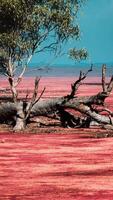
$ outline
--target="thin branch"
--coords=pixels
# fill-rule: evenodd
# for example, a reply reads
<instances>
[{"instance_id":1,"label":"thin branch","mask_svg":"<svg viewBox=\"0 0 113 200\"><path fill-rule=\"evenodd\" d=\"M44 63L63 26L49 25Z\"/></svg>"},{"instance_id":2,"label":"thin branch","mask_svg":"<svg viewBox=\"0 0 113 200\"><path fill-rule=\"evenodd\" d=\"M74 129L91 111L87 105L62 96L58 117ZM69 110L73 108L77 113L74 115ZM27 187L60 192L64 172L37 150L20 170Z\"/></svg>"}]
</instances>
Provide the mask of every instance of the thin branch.
<instances>
[{"instance_id":1,"label":"thin branch","mask_svg":"<svg viewBox=\"0 0 113 200\"><path fill-rule=\"evenodd\" d=\"M91 67L86 73L82 73L84 72L80 71L79 79L72 84L71 87L71 93L65 97L69 100L75 96L75 94L77 91L82 81L87 77L88 73L92 71L92 64Z\"/></svg>"},{"instance_id":2,"label":"thin branch","mask_svg":"<svg viewBox=\"0 0 113 200\"><path fill-rule=\"evenodd\" d=\"M27 101L30 93L28 89L27 88L26 94L25 101Z\"/></svg>"},{"instance_id":3,"label":"thin branch","mask_svg":"<svg viewBox=\"0 0 113 200\"><path fill-rule=\"evenodd\" d=\"M15 87L14 76L13 70L13 66L12 61L10 56L9 59L9 64L7 69L8 79L10 86L10 87L12 94L13 100L16 104L17 101L18 93Z\"/></svg>"},{"instance_id":4,"label":"thin branch","mask_svg":"<svg viewBox=\"0 0 113 200\"><path fill-rule=\"evenodd\" d=\"M113 87L113 75L112 75L109 83L107 89L107 93L110 93L112 91Z\"/></svg>"},{"instance_id":5,"label":"thin branch","mask_svg":"<svg viewBox=\"0 0 113 200\"><path fill-rule=\"evenodd\" d=\"M35 85L33 95L31 101L31 103L34 103L35 99L36 101L38 89L40 78L36 77L35 81Z\"/></svg>"},{"instance_id":6,"label":"thin branch","mask_svg":"<svg viewBox=\"0 0 113 200\"><path fill-rule=\"evenodd\" d=\"M45 86L41 93L39 97L37 99L38 89L40 78L36 77L35 82L35 86L32 98L31 99L30 105L29 106L27 110L27 113L25 119L29 119L28 118L31 112L32 107L39 101L45 91Z\"/></svg>"},{"instance_id":7,"label":"thin branch","mask_svg":"<svg viewBox=\"0 0 113 200\"><path fill-rule=\"evenodd\" d=\"M37 100L33 103L33 106L38 102L43 95L45 91L46 87L45 86Z\"/></svg>"},{"instance_id":8,"label":"thin branch","mask_svg":"<svg viewBox=\"0 0 113 200\"><path fill-rule=\"evenodd\" d=\"M38 40L39 41L34 44L33 52L34 54L35 50L35 49L39 48L37 47L41 45L40 44L44 41L45 41L45 40L50 33L55 29L57 25L53 26L52 28L48 29L42 34ZM47 48L45 47L38 51L35 52L38 53L41 52L46 49L49 48L50 44ZM48 23L49 23L49 22L48 21ZM58 43L58 42L57 41L57 43Z\"/></svg>"},{"instance_id":9,"label":"thin branch","mask_svg":"<svg viewBox=\"0 0 113 200\"><path fill-rule=\"evenodd\" d=\"M105 79L106 75L106 65L103 65L102 68L102 84L103 92L106 92L106 83Z\"/></svg>"},{"instance_id":10,"label":"thin branch","mask_svg":"<svg viewBox=\"0 0 113 200\"><path fill-rule=\"evenodd\" d=\"M24 67L16 82L15 85L15 87L17 87L21 81L24 74L29 63L32 57L32 55L30 55L30 57L28 59L27 63Z\"/></svg>"},{"instance_id":11,"label":"thin branch","mask_svg":"<svg viewBox=\"0 0 113 200\"><path fill-rule=\"evenodd\" d=\"M13 77L13 65L11 59L11 57L9 57L9 63L7 71L8 71L8 76Z\"/></svg>"},{"instance_id":12,"label":"thin branch","mask_svg":"<svg viewBox=\"0 0 113 200\"><path fill-rule=\"evenodd\" d=\"M35 53L39 53L47 49L51 49L50 48L54 50L55 48L52 46L59 44L56 42L54 43L49 44L51 45L46 46L41 49L36 51Z\"/></svg>"}]
</instances>

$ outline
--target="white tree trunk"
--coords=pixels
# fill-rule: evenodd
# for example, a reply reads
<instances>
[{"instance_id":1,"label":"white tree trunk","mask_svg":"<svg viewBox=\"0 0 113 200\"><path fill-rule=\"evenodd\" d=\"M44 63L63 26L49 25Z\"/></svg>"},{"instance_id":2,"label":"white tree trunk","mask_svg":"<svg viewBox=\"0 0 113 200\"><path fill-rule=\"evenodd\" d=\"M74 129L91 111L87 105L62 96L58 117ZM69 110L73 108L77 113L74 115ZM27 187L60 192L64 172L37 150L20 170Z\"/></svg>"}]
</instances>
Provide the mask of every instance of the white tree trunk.
<instances>
[{"instance_id":1,"label":"white tree trunk","mask_svg":"<svg viewBox=\"0 0 113 200\"><path fill-rule=\"evenodd\" d=\"M18 102L17 105L17 109L16 120L16 124L14 128L14 131L20 131L25 129L26 123L25 117L24 106L23 102Z\"/></svg>"}]
</instances>

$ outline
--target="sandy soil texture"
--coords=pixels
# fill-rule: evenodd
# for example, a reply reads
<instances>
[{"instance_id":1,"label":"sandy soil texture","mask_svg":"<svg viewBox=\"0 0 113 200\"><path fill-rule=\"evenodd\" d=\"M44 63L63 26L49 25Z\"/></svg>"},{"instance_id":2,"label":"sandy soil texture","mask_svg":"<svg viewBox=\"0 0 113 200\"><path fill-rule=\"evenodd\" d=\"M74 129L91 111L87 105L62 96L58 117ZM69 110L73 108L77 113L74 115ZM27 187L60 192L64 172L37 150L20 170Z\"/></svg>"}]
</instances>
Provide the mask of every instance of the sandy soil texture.
<instances>
[{"instance_id":1,"label":"sandy soil texture","mask_svg":"<svg viewBox=\"0 0 113 200\"><path fill-rule=\"evenodd\" d=\"M88 199L97 200L113 200L113 159L112 161L113 153L113 138L96 139L92 138L83 138L76 134L69 134L65 135L61 134L31 135L21 135L1 134L0 137L0 200L68 200L90 200Z\"/></svg>"},{"instance_id":2,"label":"sandy soil texture","mask_svg":"<svg viewBox=\"0 0 113 200\"><path fill-rule=\"evenodd\" d=\"M9 127L2 125L0 128L0 200L91 200L113 200L113 194L113 138L102 138L101 135L105 134L106 137L109 133L109 131L94 129L65 129L52 126L45 128L31 127L29 127L25 133L20 134L9 132ZM46 91L43 98L55 97L64 95L68 93L70 89L70 85L74 80L74 78L47 78L40 81L40 90L46 85ZM101 90L101 86L95 85L82 85L78 91L78 95L89 95L94 94ZM19 87L20 95L24 95L27 87L31 92L33 89L33 79L29 78L24 80ZM108 106L112 109L113 105L113 95L112 93L106 102ZM3 87L7 86L7 82L1 80L1 86ZM35 129L35 135L31 130ZM89 84L92 79L89 79ZM97 81L94 77L93 80Z\"/></svg>"}]
</instances>

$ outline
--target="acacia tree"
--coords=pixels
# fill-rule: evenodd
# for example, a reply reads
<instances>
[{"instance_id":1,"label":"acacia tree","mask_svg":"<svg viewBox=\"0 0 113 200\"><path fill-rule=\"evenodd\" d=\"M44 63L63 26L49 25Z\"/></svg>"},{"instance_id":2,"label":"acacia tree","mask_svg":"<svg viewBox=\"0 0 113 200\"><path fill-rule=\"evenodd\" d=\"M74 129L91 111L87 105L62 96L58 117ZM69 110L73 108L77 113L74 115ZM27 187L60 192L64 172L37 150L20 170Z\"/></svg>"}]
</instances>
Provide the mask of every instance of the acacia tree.
<instances>
[{"instance_id":1,"label":"acacia tree","mask_svg":"<svg viewBox=\"0 0 113 200\"><path fill-rule=\"evenodd\" d=\"M4 74L7 76L12 94L12 100L16 105L17 111L16 120L16 124L15 129L21 129L25 128L26 123L29 117L31 109L34 105L40 98L40 96L37 100L37 91L38 87L39 79L35 79L35 87L34 91L33 96L30 103L18 102L18 96L17 87L20 82L28 64L32 57L33 53L39 53L45 50L53 51L56 52L62 43L68 41L69 38L73 38L78 39L80 35L79 25L76 23L77 13L84 1L85 0L22 0L1 0L0 5L0 56L2 61L1 65L4 70ZM80 50L74 50L74 54L76 54L78 58L86 58L87 53L84 49ZM15 76L16 70L21 67L21 72L19 76ZM44 91L42 91L42 95Z\"/></svg>"}]
</instances>

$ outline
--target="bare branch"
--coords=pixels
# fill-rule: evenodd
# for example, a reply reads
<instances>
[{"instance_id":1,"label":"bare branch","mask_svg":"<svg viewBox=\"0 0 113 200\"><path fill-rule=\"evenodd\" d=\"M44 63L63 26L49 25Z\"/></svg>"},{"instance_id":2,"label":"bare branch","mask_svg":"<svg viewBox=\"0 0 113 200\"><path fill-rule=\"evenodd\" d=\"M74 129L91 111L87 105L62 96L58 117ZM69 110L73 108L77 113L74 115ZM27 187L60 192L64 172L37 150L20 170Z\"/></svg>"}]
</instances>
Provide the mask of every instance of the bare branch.
<instances>
[{"instance_id":1,"label":"bare branch","mask_svg":"<svg viewBox=\"0 0 113 200\"><path fill-rule=\"evenodd\" d=\"M101 115L96 112L91 110L89 106L81 104L77 104L79 105L75 108L82 113L83 113L90 117L96 121L101 124L112 124L111 120L112 119L107 116Z\"/></svg>"},{"instance_id":2,"label":"bare branch","mask_svg":"<svg viewBox=\"0 0 113 200\"><path fill-rule=\"evenodd\" d=\"M32 54L33 53L36 52L34 53L38 53L41 52L46 49L50 47L48 46L51 46L51 44L46 47L43 48L38 51L35 52L35 50L39 47L37 46L41 46L40 45L44 40L45 42L45 40L50 33L51 32L55 29L56 25L54 26L50 29L46 30L40 37L38 40L39 41L35 43L34 46ZM57 41L56 44L58 43ZM49 23L49 22L48 21L48 23Z\"/></svg>"},{"instance_id":3,"label":"bare branch","mask_svg":"<svg viewBox=\"0 0 113 200\"><path fill-rule=\"evenodd\" d=\"M106 83L105 79L106 73L106 65L103 65L102 68L102 84L103 92L106 92Z\"/></svg>"},{"instance_id":4,"label":"bare branch","mask_svg":"<svg viewBox=\"0 0 113 200\"><path fill-rule=\"evenodd\" d=\"M25 101L27 101L30 93L28 89L27 88L26 94Z\"/></svg>"},{"instance_id":5,"label":"bare branch","mask_svg":"<svg viewBox=\"0 0 113 200\"><path fill-rule=\"evenodd\" d=\"M28 59L27 63L24 67L16 82L15 85L15 87L17 87L21 81L24 74L29 63L32 57L32 55L30 55L30 57Z\"/></svg>"},{"instance_id":6,"label":"bare branch","mask_svg":"<svg viewBox=\"0 0 113 200\"><path fill-rule=\"evenodd\" d=\"M45 89L45 86L37 100L33 103L33 106L38 102L43 95L45 91L46 87Z\"/></svg>"},{"instance_id":7,"label":"bare branch","mask_svg":"<svg viewBox=\"0 0 113 200\"><path fill-rule=\"evenodd\" d=\"M110 94L111 90L112 92L113 86L113 74L108 85L107 89L107 93Z\"/></svg>"},{"instance_id":8,"label":"bare branch","mask_svg":"<svg viewBox=\"0 0 113 200\"><path fill-rule=\"evenodd\" d=\"M92 71L92 64L91 67L86 73L84 73L81 71L80 70L79 79L78 80L74 82L71 86L71 93L65 97L69 100L72 99L75 95L82 81L87 77L88 73Z\"/></svg>"},{"instance_id":9,"label":"bare branch","mask_svg":"<svg viewBox=\"0 0 113 200\"><path fill-rule=\"evenodd\" d=\"M8 70L8 75L12 77L13 77L13 66L12 62L11 57L9 57L9 61Z\"/></svg>"},{"instance_id":10,"label":"bare branch","mask_svg":"<svg viewBox=\"0 0 113 200\"><path fill-rule=\"evenodd\" d=\"M33 103L34 103L35 99L36 101L38 89L40 78L36 77L35 81L35 85L33 95L31 101Z\"/></svg>"},{"instance_id":11,"label":"bare branch","mask_svg":"<svg viewBox=\"0 0 113 200\"><path fill-rule=\"evenodd\" d=\"M35 82L35 86L32 98L29 106L27 110L27 113L25 119L29 119L28 118L31 112L32 108L40 99L45 91L45 88L43 89L39 97L37 99L38 89L40 78L36 77Z\"/></svg>"},{"instance_id":12,"label":"bare branch","mask_svg":"<svg viewBox=\"0 0 113 200\"><path fill-rule=\"evenodd\" d=\"M13 64L10 56L8 66L7 65L7 70L8 80L10 85L10 89L12 93L12 97L14 102L16 103L17 101L18 93L15 87L15 84L13 70Z\"/></svg>"},{"instance_id":13,"label":"bare branch","mask_svg":"<svg viewBox=\"0 0 113 200\"><path fill-rule=\"evenodd\" d=\"M53 43L49 44L51 45L46 46L41 49L36 51L36 53L39 53L47 49L49 49L50 52L50 49L54 49L52 50L56 49L54 47L54 45L57 45L57 42Z\"/></svg>"}]
</instances>

